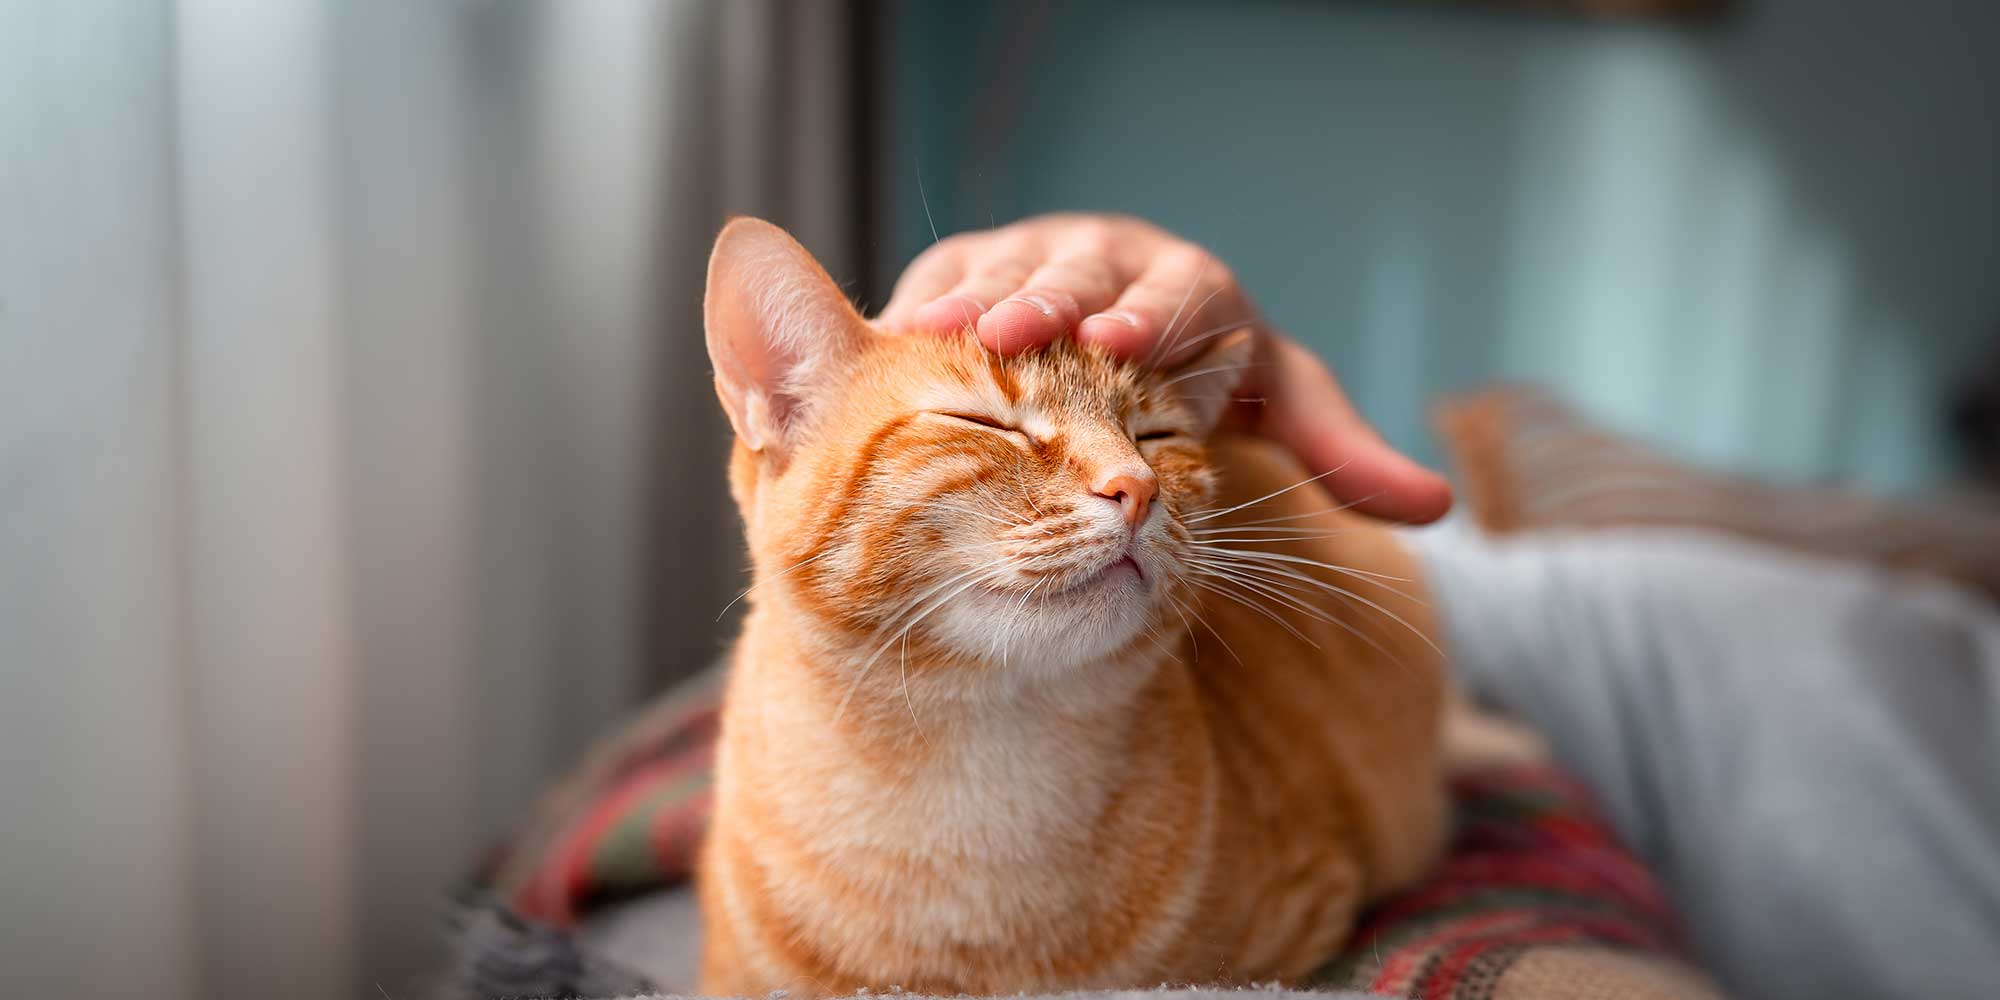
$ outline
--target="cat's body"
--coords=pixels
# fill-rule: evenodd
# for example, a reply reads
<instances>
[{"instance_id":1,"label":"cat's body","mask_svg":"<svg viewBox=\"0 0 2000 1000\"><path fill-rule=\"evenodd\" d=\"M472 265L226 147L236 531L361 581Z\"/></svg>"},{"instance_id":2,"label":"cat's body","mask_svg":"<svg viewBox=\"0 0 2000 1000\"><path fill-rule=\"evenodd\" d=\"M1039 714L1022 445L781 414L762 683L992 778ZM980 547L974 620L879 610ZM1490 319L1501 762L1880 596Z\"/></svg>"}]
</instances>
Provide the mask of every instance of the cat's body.
<instances>
[{"instance_id":1,"label":"cat's body","mask_svg":"<svg viewBox=\"0 0 2000 1000\"><path fill-rule=\"evenodd\" d=\"M725 231L711 274L709 327L720 392L740 435L731 475L757 564L754 604L732 656L712 826L699 871L706 936L701 988L713 994L838 993L893 987L943 994L1298 978L1337 952L1362 904L1419 876L1434 857L1446 823L1437 738L1444 686L1414 563L1385 529L1335 506L1272 446L1240 439L1201 445L1218 411L1189 389L1227 396L1241 362L1212 354L1178 376L1146 375L1067 345L1012 362L991 358L971 341L871 335L776 230ZM770 329L784 322L818 323L813 333Z\"/></svg>"}]
</instances>

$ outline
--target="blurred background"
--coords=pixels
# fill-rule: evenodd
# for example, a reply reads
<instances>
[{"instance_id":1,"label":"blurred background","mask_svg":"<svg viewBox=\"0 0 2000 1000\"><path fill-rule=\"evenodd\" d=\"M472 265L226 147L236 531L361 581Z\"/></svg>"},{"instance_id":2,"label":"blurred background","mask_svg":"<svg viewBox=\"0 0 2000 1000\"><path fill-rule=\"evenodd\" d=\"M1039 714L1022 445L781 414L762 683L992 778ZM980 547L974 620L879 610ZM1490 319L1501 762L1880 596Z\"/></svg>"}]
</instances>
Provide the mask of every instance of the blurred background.
<instances>
[{"instance_id":1,"label":"blurred background","mask_svg":"<svg viewBox=\"0 0 2000 1000\"><path fill-rule=\"evenodd\" d=\"M721 470L728 436L709 387L698 303L709 241L727 214L758 213L788 226L872 306L936 230L947 234L1058 208L1132 211L1207 245L1233 266L1276 324L1330 357L1359 405L1399 447L1437 463L1424 411L1440 393L1505 380L1547 384L1594 419L1690 462L1782 482L1841 483L1888 494L1959 490L1991 447L1991 353L2000 323L2000 7L1978 0L1768 0L1680 4L1275 0L1126 3L708 0L517 3L383 0L0 0L0 966L21 996L398 997L433 957L437 901L596 733L722 648L743 563Z\"/></svg>"}]
</instances>

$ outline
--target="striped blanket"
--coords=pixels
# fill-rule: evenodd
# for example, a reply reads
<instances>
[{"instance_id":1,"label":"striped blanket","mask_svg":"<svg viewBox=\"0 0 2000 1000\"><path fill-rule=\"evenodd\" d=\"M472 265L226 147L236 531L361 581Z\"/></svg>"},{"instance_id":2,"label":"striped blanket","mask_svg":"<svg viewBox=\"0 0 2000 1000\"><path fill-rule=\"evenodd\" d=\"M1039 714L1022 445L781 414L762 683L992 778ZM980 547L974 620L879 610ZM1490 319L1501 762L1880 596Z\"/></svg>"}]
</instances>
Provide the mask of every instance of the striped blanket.
<instances>
[{"instance_id":1,"label":"striped blanket","mask_svg":"<svg viewBox=\"0 0 2000 1000\"><path fill-rule=\"evenodd\" d=\"M1448 856L1429 880L1369 911L1344 953L1332 957L1308 986L1433 1000L1506 1000L1714 996L1713 986L1681 958L1674 916L1658 881L1611 833L1582 787L1550 766L1498 768L1454 780L1457 830ZM719 676L713 671L669 696L594 754L578 776L551 794L529 825L484 868L459 923L452 987L457 996L601 996L646 991L654 984L587 953L569 931L606 904L671 889L688 880L711 800L711 772L718 719Z\"/></svg>"}]
</instances>

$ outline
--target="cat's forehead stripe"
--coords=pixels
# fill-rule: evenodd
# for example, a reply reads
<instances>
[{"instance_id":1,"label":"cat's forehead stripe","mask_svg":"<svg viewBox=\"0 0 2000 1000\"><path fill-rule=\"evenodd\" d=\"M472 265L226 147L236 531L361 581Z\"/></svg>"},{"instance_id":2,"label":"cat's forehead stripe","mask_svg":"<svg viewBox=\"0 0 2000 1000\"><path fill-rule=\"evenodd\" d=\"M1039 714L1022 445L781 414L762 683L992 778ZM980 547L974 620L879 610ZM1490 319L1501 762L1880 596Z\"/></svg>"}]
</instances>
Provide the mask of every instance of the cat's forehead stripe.
<instances>
[{"instance_id":1,"label":"cat's forehead stripe","mask_svg":"<svg viewBox=\"0 0 2000 1000\"><path fill-rule=\"evenodd\" d=\"M1096 411L1109 407L1113 409L1121 408L1127 401L1131 387L1131 377L1120 370L1069 351L1054 351L1021 356L1011 372L1022 387L1022 393L1029 401L1054 409L1082 409Z\"/></svg>"},{"instance_id":2,"label":"cat's forehead stripe","mask_svg":"<svg viewBox=\"0 0 2000 1000\"><path fill-rule=\"evenodd\" d=\"M1010 404L1019 404L1021 395L1021 388L1007 362L996 354L987 354L987 368L994 384Z\"/></svg>"}]
</instances>

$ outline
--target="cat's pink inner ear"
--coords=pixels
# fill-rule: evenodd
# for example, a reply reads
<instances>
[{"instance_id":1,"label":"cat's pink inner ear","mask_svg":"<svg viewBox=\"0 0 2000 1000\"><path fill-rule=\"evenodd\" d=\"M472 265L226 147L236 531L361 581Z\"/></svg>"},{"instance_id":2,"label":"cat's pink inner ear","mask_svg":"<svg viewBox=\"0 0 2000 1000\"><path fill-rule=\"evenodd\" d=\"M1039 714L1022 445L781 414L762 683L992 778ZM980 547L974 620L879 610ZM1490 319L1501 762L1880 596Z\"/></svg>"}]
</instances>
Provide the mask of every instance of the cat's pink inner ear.
<instances>
[{"instance_id":1,"label":"cat's pink inner ear","mask_svg":"<svg viewBox=\"0 0 2000 1000\"><path fill-rule=\"evenodd\" d=\"M867 333L865 323L816 260L783 229L762 220L739 216L721 231L711 256L704 307L707 344L719 398L740 440L756 452L782 447L810 407L817 378L845 353L856 350Z\"/></svg>"},{"instance_id":2,"label":"cat's pink inner ear","mask_svg":"<svg viewBox=\"0 0 2000 1000\"><path fill-rule=\"evenodd\" d=\"M1244 383L1252 359L1254 343L1251 330L1240 330L1222 337L1207 349L1166 374L1171 392L1180 396L1195 414L1202 434L1211 432Z\"/></svg>"}]
</instances>

